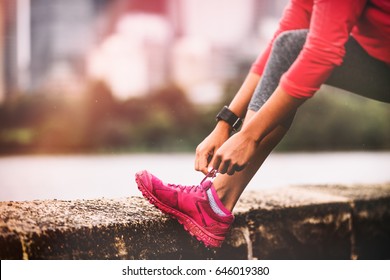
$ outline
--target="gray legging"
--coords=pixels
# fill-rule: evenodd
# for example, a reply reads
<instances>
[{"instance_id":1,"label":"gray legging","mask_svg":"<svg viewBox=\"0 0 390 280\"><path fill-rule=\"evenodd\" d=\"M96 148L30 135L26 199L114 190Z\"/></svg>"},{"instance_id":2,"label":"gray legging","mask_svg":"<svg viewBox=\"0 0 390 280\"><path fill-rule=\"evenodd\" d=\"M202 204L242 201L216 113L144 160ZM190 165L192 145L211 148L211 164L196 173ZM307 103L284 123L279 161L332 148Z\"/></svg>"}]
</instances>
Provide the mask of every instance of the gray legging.
<instances>
[{"instance_id":1,"label":"gray legging","mask_svg":"<svg viewBox=\"0 0 390 280\"><path fill-rule=\"evenodd\" d=\"M359 45L353 37L350 37L345 46L346 52L342 65L335 68L325 84L339 88L373 99L385 102L390 103L390 68L387 64L372 57ZM305 43L308 29L283 32L278 36L273 45L272 50L264 71L261 81L258 85L250 102L248 109L256 111L265 103L277 87L281 77L289 68L297 58Z\"/></svg>"}]
</instances>

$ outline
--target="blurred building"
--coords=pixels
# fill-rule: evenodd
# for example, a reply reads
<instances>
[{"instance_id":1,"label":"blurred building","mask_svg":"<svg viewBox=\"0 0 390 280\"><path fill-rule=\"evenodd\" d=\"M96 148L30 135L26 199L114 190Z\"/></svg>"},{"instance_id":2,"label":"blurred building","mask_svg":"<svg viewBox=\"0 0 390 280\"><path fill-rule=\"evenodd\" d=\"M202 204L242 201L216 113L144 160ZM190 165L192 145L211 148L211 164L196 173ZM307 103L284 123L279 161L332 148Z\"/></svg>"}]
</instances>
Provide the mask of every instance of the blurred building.
<instances>
[{"instance_id":1,"label":"blurred building","mask_svg":"<svg viewBox=\"0 0 390 280\"><path fill-rule=\"evenodd\" d=\"M105 34L100 41L90 53L88 57L88 74L93 78L102 80L110 86L116 96L123 99L133 96L138 96L166 86L169 81L170 75L170 64L171 62L170 51L175 36L173 24L166 15L169 11L169 7L168 3L174 3L171 1L159 1L159 7L145 5L136 5L138 1L118 1L117 5L111 4L111 13L105 16L106 25L104 26L107 31L101 30L99 33ZM151 3L149 2L138 2L141 3Z\"/></svg>"},{"instance_id":2,"label":"blurred building","mask_svg":"<svg viewBox=\"0 0 390 280\"><path fill-rule=\"evenodd\" d=\"M17 8L16 1L0 1L0 10L1 14L0 19L0 52L1 50L0 59L1 63L0 70L1 77L0 78L0 90L2 94L3 99L8 91L9 92L14 89L17 85L17 72L16 49L16 12Z\"/></svg>"},{"instance_id":3,"label":"blurred building","mask_svg":"<svg viewBox=\"0 0 390 280\"><path fill-rule=\"evenodd\" d=\"M1 13L2 12L4 8L3 6L3 2L0 2L0 102L2 102L4 100L5 96L4 97L5 93L4 84L5 83L4 78L4 63L5 65L4 58L4 18Z\"/></svg>"},{"instance_id":4,"label":"blurred building","mask_svg":"<svg viewBox=\"0 0 390 280\"><path fill-rule=\"evenodd\" d=\"M92 0L85 0L81 1L77 0L32 0L30 10L31 17L30 64L30 81L29 88L36 90L44 87L48 87L52 88L58 86L55 90L59 90L64 87L80 82L79 79L84 73L84 57L93 42L93 34L91 31L95 16L95 2Z\"/></svg>"},{"instance_id":5,"label":"blurred building","mask_svg":"<svg viewBox=\"0 0 390 280\"><path fill-rule=\"evenodd\" d=\"M2 0L3 8L1 12L3 25L2 42L2 70L3 88L6 95L15 92L31 92L55 85L62 86L61 82L69 84L68 81L77 82L79 76L83 74L83 62L87 49L91 46L93 35L90 27L94 24L95 12L99 6L99 1L89 0L80 1L76 0Z\"/></svg>"},{"instance_id":6,"label":"blurred building","mask_svg":"<svg viewBox=\"0 0 390 280\"><path fill-rule=\"evenodd\" d=\"M250 65L274 30L276 20L287 0L268 1L264 0L157 0L150 1L136 0L4 0L1 2L0 45L0 94L7 95L13 92L33 92L44 90L55 93L78 91L88 78L104 80L119 98L141 95L173 83L182 88L195 102L209 102L218 99L222 93L224 83L240 74L242 64Z\"/></svg>"}]
</instances>

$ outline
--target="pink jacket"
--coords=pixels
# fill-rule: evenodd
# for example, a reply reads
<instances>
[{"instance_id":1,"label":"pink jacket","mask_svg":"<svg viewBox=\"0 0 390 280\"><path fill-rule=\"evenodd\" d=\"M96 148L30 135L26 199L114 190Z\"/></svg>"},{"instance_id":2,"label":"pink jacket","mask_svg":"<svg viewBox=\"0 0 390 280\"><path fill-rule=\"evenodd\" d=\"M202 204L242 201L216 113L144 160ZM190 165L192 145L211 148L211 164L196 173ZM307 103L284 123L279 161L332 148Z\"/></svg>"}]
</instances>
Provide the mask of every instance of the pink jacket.
<instances>
[{"instance_id":1,"label":"pink jacket","mask_svg":"<svg viewBox=\"0 0 390 280\"><path fill-rule=\"evenodd\" d=\"M300 29L309 29L307 40L297 59L286 73L281 78L280 85L286 92L295 97L300 98L311 97L328 78L335 66L341 65L345 54L345 44L351 34L364 49L372 56L390 65L390 0L291 0L284 12L277 31L265 50L257 59L252 66L251 71L260 75L263 73L264 67L268 59L273 42L278 35L284 31Z\"/></svg>"}]
</instances>

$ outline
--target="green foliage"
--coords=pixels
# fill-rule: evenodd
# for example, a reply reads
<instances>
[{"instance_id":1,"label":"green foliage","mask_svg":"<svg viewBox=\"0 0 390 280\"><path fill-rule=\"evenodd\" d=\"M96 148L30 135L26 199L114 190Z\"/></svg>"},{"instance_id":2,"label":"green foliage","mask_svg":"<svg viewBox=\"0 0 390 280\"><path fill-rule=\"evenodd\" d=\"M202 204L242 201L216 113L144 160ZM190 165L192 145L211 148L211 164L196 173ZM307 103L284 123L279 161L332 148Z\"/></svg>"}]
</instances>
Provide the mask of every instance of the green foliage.
<instances>
[{"instance_id":1,"label":"green foliage","mask_svg":"<svg viewBox=\"0 0 390 280\"><path fill-rule=\"evenodd\" d=\"M380 102L361 97L351 93L331 88L324 88L302 106L299 111L290 130L279 146L279 150L369 150L390 149L390 104Z\"/></svg>"},{"instance_id":2,"label":"green foliage","mask_svg":"<svg viewBox=\"0 0 390 280\"><path fill-rule=\"evenodd\" d=\"M228 104L240 86L240 81L233 81L227 85L224 100L219 104L200 107L191 103L183 92L174 87L165 88L140 98L133 98L123 101L116 100L106 86L100 83L92 84L85 93L78 98L71 98L58 95L46 95L40 94L20 95L5 101L0 107L0 153L75 153L79 152L146 151L192 151L214 127L216 114L223 104ZM389 105L355 96L351 94L325 89L303 105L296 117L294 124L285 138L278 147L279 150L293 150L390 149L390 109Z\"/></svg>"},{"instance_id":3,"label":"green foliage","mask_svg":"<svg viewBox=\"0 0 390 280\"><path fill-rule=\"evenodd\" d=\"M7 100L0 107L0 153L63 153L109 151L175 151L192 149L205 134L199 136L199 132L203 127L201 114L197 111L195 106L187 99L185 94L175 87L166 88L152 93L142 98L134 98L124 101L117 101L103 83L93 83L80 98L67 98L63 96L53 96L40 94L30 95L20 95Z\"/></svg>"}]
</instances>

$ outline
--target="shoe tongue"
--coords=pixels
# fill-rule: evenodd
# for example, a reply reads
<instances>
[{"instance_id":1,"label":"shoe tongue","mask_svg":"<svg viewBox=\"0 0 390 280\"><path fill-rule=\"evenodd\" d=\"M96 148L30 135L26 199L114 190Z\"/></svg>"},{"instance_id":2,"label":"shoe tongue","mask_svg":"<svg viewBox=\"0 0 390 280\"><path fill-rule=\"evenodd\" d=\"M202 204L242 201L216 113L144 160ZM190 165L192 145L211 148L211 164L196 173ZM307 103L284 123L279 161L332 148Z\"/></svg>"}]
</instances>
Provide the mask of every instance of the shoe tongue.
<instances>
[{"instance_id":1,"label":"shoe tongue","mask_svg":"<svg viewBox=\"0 0 390 280\"><path fill-rule=\"evenodd\" d=\"M204 181L200 184L205 191L207 191L212 185L212 181L210 180L206 180Z\"/></svg>"}]
</instances>

